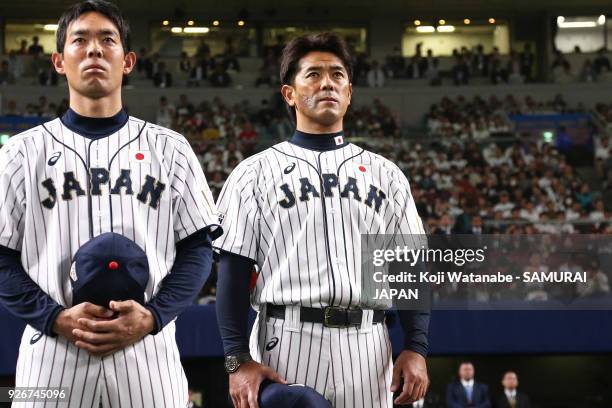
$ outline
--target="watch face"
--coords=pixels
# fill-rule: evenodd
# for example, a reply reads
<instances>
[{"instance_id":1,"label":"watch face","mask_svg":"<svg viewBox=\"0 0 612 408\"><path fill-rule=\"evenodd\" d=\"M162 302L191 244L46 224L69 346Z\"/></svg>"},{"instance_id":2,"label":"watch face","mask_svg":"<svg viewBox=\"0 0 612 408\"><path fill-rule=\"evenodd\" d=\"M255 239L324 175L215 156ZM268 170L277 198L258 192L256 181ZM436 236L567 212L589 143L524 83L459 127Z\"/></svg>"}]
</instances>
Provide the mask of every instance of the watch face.
<instances>
[{"instance_id":1,"label":"watch face","mask_svg":"<svg viewBox=\"0 0 612 408\"><path fill-rule=\"evenodd\" d=\"M227 372L232 373L236 371L238 369L239 365L237 358L232 356L233 357L228 357L225 362L225 368Z\"/></svg>"}]
</instances>

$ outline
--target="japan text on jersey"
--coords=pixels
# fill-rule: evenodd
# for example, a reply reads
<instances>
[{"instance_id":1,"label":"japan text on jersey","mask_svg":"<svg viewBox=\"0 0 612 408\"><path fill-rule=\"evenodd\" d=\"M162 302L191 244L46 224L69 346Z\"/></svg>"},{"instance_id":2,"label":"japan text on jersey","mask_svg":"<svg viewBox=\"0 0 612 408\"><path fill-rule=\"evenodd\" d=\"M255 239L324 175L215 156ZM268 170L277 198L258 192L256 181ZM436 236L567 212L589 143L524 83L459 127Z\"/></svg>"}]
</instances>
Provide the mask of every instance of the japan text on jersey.
<instances>
[{"instance_id":1,"label":"japan text on jersey","mask_svg":"<svg viewBox=\"0 0 612 408\"><path fill-rule=\"evenodd\" d=\"M361 263L360 242L362 234L423 234L423 228L410 193L408 181L399 168L386 159L352 144L344 144L329 150L318 151L299 146L290 142L283 142L242 162L230 175L219 197L218 204L224 235L214 243L217 248L253 259L260 271L252 298L255 306L265 303L284 304L299 304L312 307L337 306L376 306L361 298Z\"/></svg>"}]
</instances>

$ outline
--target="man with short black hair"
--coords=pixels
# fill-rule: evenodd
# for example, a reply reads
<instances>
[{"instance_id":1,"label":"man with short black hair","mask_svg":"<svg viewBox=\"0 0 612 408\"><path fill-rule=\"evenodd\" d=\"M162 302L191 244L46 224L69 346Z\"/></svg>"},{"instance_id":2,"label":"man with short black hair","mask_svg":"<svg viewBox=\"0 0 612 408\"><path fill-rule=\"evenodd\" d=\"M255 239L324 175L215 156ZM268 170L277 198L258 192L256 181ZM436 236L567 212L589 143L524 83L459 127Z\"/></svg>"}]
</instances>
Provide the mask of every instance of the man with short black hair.
<instances>
[{"instance_id":1,"label":"man with short black hair","mask_svg":"<svg viewBox=\"0 0 612 408\"><path fill-rule=\"evenodd\" d=\"M214 204L198 159L183 135L129 116L122 105L121 82L133 70L136 56L127 47L128 26L115 5L101 0L88 0L71 6L60 18L57 33L57 51L52 56L53 68L67 79L70 105L65 115L14 136L0 150L0 305L27 324L21 339L14 385L31 390L58 391L58 398L40 399L28 406L40 407L50 404L63 407L186 407L188 396L186 379L175 338L175 318L194 301L210 270L212 261L211 242L219 233Z\"/></svg>"},{"instance_id":2,"label":"man with short black hair","mask_svg":"<svg viewBox=\"0 0 612 408\"><path fill-rule=\"evenodd\" d=\"M218 199L221 223L226 234L214 243L221 252L217 296L217 314L226 356L226 369L230 375L230 393L235 406L242 408L258 408L258 389L263 380L304 384L313 388L336 407L393 407L393 392L399 392L394 403L405 404L424 398L429 382L425 360L427 353L428 311L399 311L406 342L394 365L388 331L385 322L385 310L391 305L374 302L365 295L361 279L361 234L395 234L399 245L411 245L412 236L425 234L407 180L400 168L386 159L344 140L343 119L352 97L352 58L343 40L332 32L297 37L284 48L280 65L281 93L297 129L290 140L278 144L241 162L229 176ZM249 299L259 314L253 329L249 348L247 325Z\"/></svg>"}]
</instances>

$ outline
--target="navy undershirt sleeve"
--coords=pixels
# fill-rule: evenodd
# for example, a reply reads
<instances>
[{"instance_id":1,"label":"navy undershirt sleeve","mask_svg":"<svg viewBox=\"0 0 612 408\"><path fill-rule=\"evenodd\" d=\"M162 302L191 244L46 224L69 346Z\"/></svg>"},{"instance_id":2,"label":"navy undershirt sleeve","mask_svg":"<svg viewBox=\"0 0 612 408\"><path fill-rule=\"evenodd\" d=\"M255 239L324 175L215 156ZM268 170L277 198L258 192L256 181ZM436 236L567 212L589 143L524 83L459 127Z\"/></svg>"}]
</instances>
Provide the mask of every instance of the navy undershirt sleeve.
<instances>
[{"instance_id":1,"label":"navy undershirt sleeve","mask_svg":"<svg viewBox=\"0 0 612 408\"><path fill-rule=\"evenodd\" d=\"M248 319L250 303L249 286L252 271L255 262L248 258L227 252L221 251L217 285L217 299L216 306L217 320L223 344L225 356L249 352L248 339Z\"/></svg>"},{"instance_id":2,"label":"navy undershirt sleeve","mask_svg":"<svg viewBox=\"0 0 612 408\"><path fill-rule=\"evenodd\" d=\"M426 358L428 351L428 329L430 318L430 311L406 310L398 310L399 319L404 335L404 349L414 351Z\"/></svg>"},{"instance_id":3,"label":"navy undershirt sleeve","mask_svg":"<svg viewBox=\"0 0 612 408\"><path fill-rule=\"evenodd\" d=\"M213 256L211 239L209 230L206 228L191 235L177 243L175 261L171 271L162 281L160 291L145 305L153 314L155 321L155 327L150 334L156 334L194 302L203 285L210 274Z\"/></svg>"},{"instance_id":4,"label":"navy undershirt sleeve","mask_svg":"<svg viewBox=\"0 0 612 408\"><path fill-rule=\"evenodd\" d=\"M404 350L410 350L416 352L426 358L428 351L428 334L430 318L430 309L426 310L398 310L399 322L404 334ZM426 296L431 298L431 292L429 287L424 285L419 288L420 296ZM428 270L424 264L418 263L416 268L420 270ZM401 268L401 263L392 263L390 268Z\"/></svg>"},{"instance_id":5,"label":"navy undershirt sleeve","mask_svg":"<svg viewBox=\"0 0 612 408\"><path fill-rule=\"evenodd\" d=\"M52 330L56 317L64 308L56 302L35 283L26 272L21 263L20 252L0 245L0 302L11 314L24 321L31 326L49 336L55 336Z\"/></svg>"}]
</instances>

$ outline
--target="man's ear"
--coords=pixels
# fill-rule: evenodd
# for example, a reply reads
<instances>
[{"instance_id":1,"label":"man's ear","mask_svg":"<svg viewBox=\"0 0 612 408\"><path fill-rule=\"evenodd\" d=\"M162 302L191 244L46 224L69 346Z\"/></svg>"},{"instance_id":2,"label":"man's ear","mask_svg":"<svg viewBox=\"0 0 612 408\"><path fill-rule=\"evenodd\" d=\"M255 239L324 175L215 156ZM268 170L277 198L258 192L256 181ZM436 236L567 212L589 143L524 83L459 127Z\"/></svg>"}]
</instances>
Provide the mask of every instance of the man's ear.
<instances>
[{"instance_id":1,"label":"man's ear","mask_svg":"<svg viewBox=\"0 0 612 408\"><path fill-rule=\"evenodd\" d=\"M51 58L52 63L57 73L61 75L65 75L65 70L63 64L63 56L61 53L53 52Z\"/></svg>"},{"instance_id":2,"label":"man's ear","mask_svg":"<svg viewBox=\"0 0 612 408\"><path fill-rule=\"evenodd\" d=\"M137 57L136 56L135 52L131 51L125 55L124 60L124 64L123 73L124 75L128 75L133 69L135 65Z\"/></svg>"},{"instance_id":3,"label":"man's ear","mask_svg":"<svg viewBox=\"0 0 612 408\"><path fill-rule=\"evenodd\" d=\"M348 104L349 106L351 104L352 96L353 87L352 89L352 83L349 83L348 92Z\"/></svg>"},{"instance_id":4,"label":"man's ear","mask_svg":"<svg viewBox=\"0 0 612 408\"><path fill-rule=\"evenodd\" d=\"M281 94L288 105L292 107L295 107L295 89L291 86L286 84L281 86Z\"/></svg>"}]
</instances>

